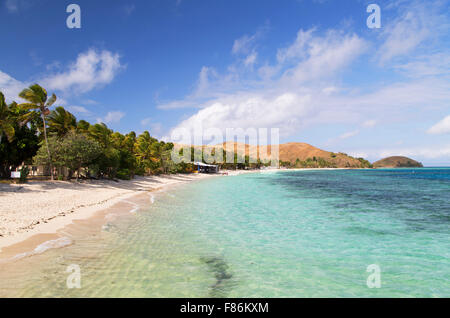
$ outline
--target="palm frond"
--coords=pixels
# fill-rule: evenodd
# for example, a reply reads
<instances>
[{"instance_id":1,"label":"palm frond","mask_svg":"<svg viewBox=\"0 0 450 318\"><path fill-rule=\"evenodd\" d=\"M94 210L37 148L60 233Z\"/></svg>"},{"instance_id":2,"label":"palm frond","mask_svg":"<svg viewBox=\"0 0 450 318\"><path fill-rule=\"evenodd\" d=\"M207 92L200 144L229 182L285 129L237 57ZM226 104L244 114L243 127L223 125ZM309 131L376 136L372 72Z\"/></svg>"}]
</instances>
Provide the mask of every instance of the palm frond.
<instances>
[{"instance_id":1,"label":"palm frond","mask_svg":"<svg viewBox=\"0 0 450 318\"><path fill-rule=\"evenodd\" d=\"M19 97L20 97L26 100L30 103L37 104L35 105L43 106L45 103L47 99L47 94L46 90L37 84L35 84L27 88L25 88L20 94L19 92Z\"/></svg>"},{"instance_id":2,"label":"palm frond","mask_svg":"<svg viewBox=\"0 0 450 318\"><path fill-rule=\"evenodd\" d=\"M56 102L57 98L55 94L51 94L53 95L48 100L46 104L47 107L50 107L51 106Z\"/></svg>"},{"instance_id":3,"label":"palm frond","mask_svg":"<svg viewBox=\"0 0 450 318\"><path fill-rule=\"evenodd\" d=\"M0 122L0 131L2 131L6 136L9 142L12 142L13 138L14 140L15 130L12 124L8 122Z\"/></svg>"},{"instance_id":4,"label":"palm frond","mask_svg":"<svg viewBox=\"0 0 450 318\"><path fill-rule=\"evenodd\" d=\"M18 107L22 110L26 111L33 110L39 108L39 105L37 105L33 103L21 103L23 104L19 104Z\"/></svg>"}]
</instances>

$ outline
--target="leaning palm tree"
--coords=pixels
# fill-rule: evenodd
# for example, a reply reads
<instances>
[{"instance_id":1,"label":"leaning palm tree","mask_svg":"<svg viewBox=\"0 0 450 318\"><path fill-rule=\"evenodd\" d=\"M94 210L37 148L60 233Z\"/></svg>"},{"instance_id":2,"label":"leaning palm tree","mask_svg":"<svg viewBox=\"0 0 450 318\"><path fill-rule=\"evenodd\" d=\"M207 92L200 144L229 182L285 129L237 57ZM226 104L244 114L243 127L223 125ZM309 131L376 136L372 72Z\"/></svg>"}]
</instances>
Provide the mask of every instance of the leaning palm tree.
<instances>
[{"instance_id":1,"label":"leaning palm tree","mask_svg":"<svg viewBox=\"0 0 450 318\"><path fill-rule=\"evenodd\" d=\"M51 162L51 154L49 149L48 142L46 127L46 118L50 113L49 107L51 107L55 102L57 98L54 93L50 98L47 98L47 94L46 90L37 84L35 84L25 89L18 96L25 100L29 102L18 105L24 109L33 110L27 116L31 118L37 114L42 118L43 124L43 129L45 142L47 150L48 157L50 164L51 180L55 179L54 178L53 173L53 166Z\"/></svg>"},{"instance_id":2,"label":"leaning palm tree","mask_svg":"<svg viewBox=\"0 0 450 318\"><path fill-rule=\"evenodd\" d=\"M11 142L14 136L15 132L13 120L11 118L9 108L5 101L4 95L0 92L0 141L4 134L7 138L9 142Z\"/></svg>"}]
</instances>

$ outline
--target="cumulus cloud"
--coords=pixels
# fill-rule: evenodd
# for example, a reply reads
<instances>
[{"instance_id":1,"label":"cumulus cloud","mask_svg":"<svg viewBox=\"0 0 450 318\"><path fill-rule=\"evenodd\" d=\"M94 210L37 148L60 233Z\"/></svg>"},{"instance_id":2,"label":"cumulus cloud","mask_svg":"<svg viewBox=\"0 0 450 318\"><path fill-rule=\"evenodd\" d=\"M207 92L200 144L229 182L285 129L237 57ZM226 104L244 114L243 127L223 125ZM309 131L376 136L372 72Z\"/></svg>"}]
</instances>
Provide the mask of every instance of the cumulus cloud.
<instances>
[{"instance_id":1,"label":"cumulus cloud","mask_svg":"<svg viewBox=\"0 0 450 318\"><path fill-rule=\"evenodd\" d=\"M67 92L69 90L74 93L84 93L96 88L110 83L124 66L121 64L119 54L104 50L100 52L93 49L91 49L86 52L79 54L76 61L70 65L66 71L54 74L42 79L41 81L46 88L53 90L57 90Z\"/></svg>"},{"instance_id":2,"label":"cumulus cloud","mask_svg":"<svg viewBox=\"0 0 450 318\"><path fill-rule=\"evenodd\" d=\"M49 91L58 91L63 92L66 96L84 93L112 82L120 70L124 68L120 61L120 55L106 50L99 52L93 49L86 52L79 54L77 60L69 65L67 71L57 73L44 77L37 78L32 81L20 81L5 73L0 70L0 89L5 95L6 99L10 102L14 100L19 101L18 94L25 88L35 83L39 83ZM66 101L60 98L58 98L58 105L67 105ZM89 104L93 101L89 101L85 104Z\"/></svg>"},{"instance_id":3,"label":"cumulus cloud","mask_svg":"<svg viewBox=\"0 0 450 318\"><path fill-rule=\"evenodd\" d=\"M431 134L446 134L450 133L450 115L449 115L433 126L428 130L428 133Z\"/></svg>"},{"instance_id":4,"label":"cumulus cloud","mask_svg":"<svg viewBox=\"0 0 450 318\"><path fill-rule=\"evenodd\" d=\"M291 129L301 126L301 122L300 117L309 111L310 96L301 96L291 93L286 93L274 96L264 96L245 94L238 96L234 96L218 100L214 102L209 106L202 109L195 115L180 123L178 127L184 128L194 133L198 127L203 127L204 129L213 128L217 128L224 131L228 128L249 128L247 127L259 128L263 127L270 128L284 127L283 132L285 136L292 132ZM292 117L292 113L298 114Z\"/></svg>"},{"instance_id":5,"label":"cumulus cloud","mask_svg":"<svg viewBox=\"0 0 450 318\"><path fill-rule=\"evenodd\" d=\"M246 81L246 85L240 85L239 89L232 89L228 92L216 90L215 87L232 87L227 84L235 74L205 76L206 70L202 70L195 94L204 97L208 100L199 104L200 110L194 115L177 125L192 131L200 125L206 129L212 127L224 130L228 128L245 128L249 127L282 128L281 133L285 137L304 126L306 118L319 113L325 98L338 90L333 86L319 84L322 80L342 69L353 59L357 57L365 51L366 45L365 41L353 34L346 34L335 31L329 31L322 35L314 34L314 30L299 31L295 41L288 47L278 50L277 55L277 64L269 67L277 69L278 79L266 82L263 77L256 81ZM187 102L191 96L181 102Z\"/></svg>"}]
</instances>

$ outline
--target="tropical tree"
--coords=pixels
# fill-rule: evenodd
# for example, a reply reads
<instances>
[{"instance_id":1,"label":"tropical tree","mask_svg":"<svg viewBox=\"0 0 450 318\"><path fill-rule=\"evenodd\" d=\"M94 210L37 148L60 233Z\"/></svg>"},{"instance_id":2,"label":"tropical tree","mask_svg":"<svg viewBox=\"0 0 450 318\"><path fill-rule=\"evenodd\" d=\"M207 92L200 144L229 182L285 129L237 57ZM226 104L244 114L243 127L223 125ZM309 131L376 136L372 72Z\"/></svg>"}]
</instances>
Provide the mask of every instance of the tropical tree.
<instances>
[{"instance_id":1,"label":"tropical tree","mask_svg":"<svg viewBox=\"0 0 450 318\"><path fill-rule=\"evenodd\" d=\"M152 137L148 131L144 131L142 134L137 137L134 148L134 151L139 167L143 170L148 173L153 173L158 169L159 165L159 158L156 157L157 148L155 145L159 141Z\"/></svg>"},{"instance_id":2,"label":"tropical tree","mask_svg":"<svg viewBox=\"0 0 450 318\"><path fill-rule=\"evenodd\" d=\"M79 120L77 124L77 132L85 134L89 134L89 127L91 126L90 123L84 120Z\"/></svg>"},{"instance_id":3,"label":"tropical tree","mask_svg":"<svg viewBox=\"0 0 450 318\"><path fill-rule=\"evenodd\" d=\"M5 101L4 95L0 91L0 139L5 135L10 143L14 137L15 130L14 127L14 123L10 115L10 110L8 106Z\"/></svg>"},{"instance_id":4,"label":"tropical tree","mask_svg":"<svg viewBox=\"0 0 450 318\"><path fill-rule=\"evenodd\" d=\"M48 129L50 133L56 133L60 137L65 136L68 132L77 130L77 122L75 116L66 110L62 107L56 107L56 109L52 111L48 117L48 123L49 129Z\"/></svg>"},{"instance_id":5,"label":"tropical tree","mask_svg":"<svg viewBox=\"0 0 450 318\"><path fill-rule=\"evenodd\" d=\"M84 135L70 132L61 140L61 146L60 148L62 152L60 156L65 167L69 168L72 172L77 171L77 181L81 173L80 172L81 168L88 166L94 160L100 156L102 151L100 144Z\"/></svg>"},{"instance_id":6,"label":"tropical tree","mask_svg":"<svg viewBox=\"0 0 450 318\"><path fill-rule=\"evenodd\" d=\"M51 164L59 169L64 167L69 169L69 180L73 173L77 171L77 181L79 177L81 168L89 166L91 163L101 155L102 151L100 144L85 135L74 132L69 132L66 136L62 137L52 136L48 137L48 144L52 154L51 161L50 163L43 147L41 147L34 158L34 163L41 165L47 165Z\"/></svg>"},{"instance_id":7,"label":"tropical tree","mask_svg":"<svg viewBox=\"0 0 450 318\"><path fill-rule=\"evenodd\" d=\"M46 126L46 118L50 113L49 108L55 103L57 98L55 94L48 98L46 90L37 84L35 84L25 89L18 96L25 100L29 102L18 105L25 109L32 110L25 117L33 118L37 114L42 118L43 124L43 128L44 136L48 158L50 163L51 179L52 180L54 179L53 170L50 150L48 146L48 140Z\"/></svg>"},{"instance_id":8,"label":"tropical tree","mask_svg":"<svg viewBox=\"0 0 450 318\"><path fill-rule=\"evenodd\" d=\"M8 138L0 138L0 177L6 178L10 178L10 167L16 167L20 165L24 162L29 162L31 158L35 155L39 147L38 146L39 141L35 124L31 121L29 125L22 125L20 118L28 112L18 106L16 102L12 102L7 108L4 102L3 96L0 92L0 127L2 134L8 136L4 131L14 132L13 136Z\"/></svg>"}]
</instances>

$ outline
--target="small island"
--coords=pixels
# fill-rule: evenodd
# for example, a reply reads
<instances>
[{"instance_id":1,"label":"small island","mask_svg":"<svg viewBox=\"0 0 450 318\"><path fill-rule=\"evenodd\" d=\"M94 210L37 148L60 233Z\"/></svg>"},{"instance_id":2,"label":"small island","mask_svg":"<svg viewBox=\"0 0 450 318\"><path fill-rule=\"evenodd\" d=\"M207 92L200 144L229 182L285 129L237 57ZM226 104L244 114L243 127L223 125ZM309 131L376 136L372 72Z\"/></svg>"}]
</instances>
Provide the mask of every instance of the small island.
<instances>
[{"instance_id":1,"label":"small island","mask_svg":"<svg viewBox=\"0 0 450 318\"><path fill-rule=\"evenodd\" d=\"M373 167L376 168L402 168L423 167L423 164L410 158L402 156L394 156L386 158L385 158L373 163Z\"/></svg>"}]
</instances>

